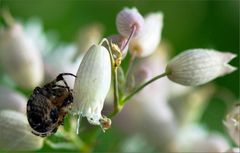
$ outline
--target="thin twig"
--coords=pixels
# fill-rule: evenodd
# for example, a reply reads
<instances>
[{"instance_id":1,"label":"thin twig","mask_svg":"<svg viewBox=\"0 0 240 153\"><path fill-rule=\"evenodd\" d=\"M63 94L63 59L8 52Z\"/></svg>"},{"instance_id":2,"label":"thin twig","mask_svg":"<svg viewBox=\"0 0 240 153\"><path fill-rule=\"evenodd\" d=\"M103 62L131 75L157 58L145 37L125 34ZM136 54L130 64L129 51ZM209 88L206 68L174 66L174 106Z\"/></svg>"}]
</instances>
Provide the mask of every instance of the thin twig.
<instances>
[{"instance_id":1,"label":"thin twig","mask_svg":"<svg viewBox=\"0 0 240 153\"><path fill-rule=\"evenodd\" d=\"M137 93L145 87L151 83L169 74L169 72L164 72L164 73L153 78L140 86L127 96L120 101L120 105L123 105L131 98Z\"/></svg>"}]
</instances>

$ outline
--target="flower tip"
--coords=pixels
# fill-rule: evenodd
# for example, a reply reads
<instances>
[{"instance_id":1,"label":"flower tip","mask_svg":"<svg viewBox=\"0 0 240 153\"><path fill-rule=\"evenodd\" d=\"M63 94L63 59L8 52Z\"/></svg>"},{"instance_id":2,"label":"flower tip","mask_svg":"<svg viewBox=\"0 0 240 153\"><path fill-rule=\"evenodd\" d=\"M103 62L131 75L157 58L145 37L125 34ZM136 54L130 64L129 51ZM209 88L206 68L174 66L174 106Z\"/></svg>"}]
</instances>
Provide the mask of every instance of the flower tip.
<instances>
[{"instance_id":1,"label":"flower tip","mask_svg":"<svg viewBox=\"0 0 240 153\"><path fill-rule=\"evenodd\" d=\"M229 74L237 70L237 68L228 64L226 64L223 69L222 74L222 75Z\"/></svg>"},{"instance_id":2,"label":"flower tip","mask_svg":"<svg viewBox=\"0 0 240 153\"><path fill-rule=\"evenodd\" d=\"M236 57L236 55L231 53L225 53L214 50L204 49L191 49L193 50L188 50L184 52L177 56L168 63L167 68L167 69L171 70L171 74L167 76L169 79L180 84L188 86L195 86L204 84L220 76L231 73L236 70L236 67L234 67L228 64L229 61L235 57Z\"/></svg>"},{"instance_id":3,"label":"flower tip","mask_svg":"<svg viewBox=\"0 0 240 153\"><path fill-rule=\"evenodd\" d=\"M164 14L162 12L158 11L159 12L152 13L150 14L156 18L156 20L161 21L164 19Z\"/></svg>"},{"instance_id":4,"label":"flower tip","mask_svg":"<svg viewBox=\"0 0 240 153\"><path fill-rule=\"evenodd\" d=\"M224 63L223 72L222 70L222 75L229 74L237 70L237 68L233 66L232 66L229 64L228 63L233 59L237 57L237 55L230 52L225 52L227 53L222 53L222 59Z\"/></svg>"},{"instance_id":5,"label":"flower tip","mask_svg":"<svg viewBox=\"0 0 240 153\"><path fill-rule=\"evenodd\" d=\"M123 36L126 37L128 37L131 33L133 29L133 27L134 25L136 29L134 35L135 36L141 31L142 31L144 24L144 20L142 16L138 11L137 8L133 7L134 8L125 8L117 14L116 20L116 24L118 32Z\"/></svg>"},{"instance_id":6,"label":"flower tip","mask_svg":"<svg viewBox=\"0 0 240 153\"><path fill-rule=\"evenodd\" d=\"M227 63L228 63L233 59L237 57L237 55L229 52L225 53L223 53L223 60Z\"/></svg>"}]
</instances>

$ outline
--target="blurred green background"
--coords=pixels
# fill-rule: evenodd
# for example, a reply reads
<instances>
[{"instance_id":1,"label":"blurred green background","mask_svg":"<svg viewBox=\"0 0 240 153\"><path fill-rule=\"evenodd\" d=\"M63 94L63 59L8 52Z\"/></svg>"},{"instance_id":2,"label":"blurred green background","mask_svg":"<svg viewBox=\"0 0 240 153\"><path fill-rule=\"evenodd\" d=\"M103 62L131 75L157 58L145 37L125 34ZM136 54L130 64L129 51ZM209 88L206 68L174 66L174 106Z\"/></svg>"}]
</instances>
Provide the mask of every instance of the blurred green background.
<instances>
[{"instance_id":1,"label":"blurred green background","mask_svg":"<svg viewBox=\"0 0 240 153\"><path fill-rule=\"evenodd\" d=\"M197 1L191 0L183 1L171 0L169 1L165 0L161 1L155 0L154 1L148 0L144 1L138 0L130 0L114 1L110 0L104 1L63 0L1 0L1 5L9 8L13 16L25 21L32 17L37 17L41 19L46 31L53 30L57 33L60 41L65 42L71 42L75 41L77 33L80 27L95 22L101 22L105 27L105 36L116 33L115 18L117 13L124 7L130 7L135 6L143 14L155 11L160 11L164 13L164 26L162 36L163 39L170 43L173 49L173 54L176 54L184 50L192 48L213 48L222 51L229 51L238 54L238 57L234 59L231 63L234 66L239 67L239 0L219 0L209 1L205 0ZM217 97L213 97L201 121L209 128L213 130L224 131L222 124L222 119L226 111L227 104ZM214 81L218 86L227 88L233 95L239 99L239 69L232 74L226 76L215 80ZM114 145L114 141L120 137L118 133L114 131L111 131L100 138L107 142L103 145L111 146L110 144ZM95 149L98 151L104 151L102 147ZM229 105L235 101L228 101Z\"/></svg>"},{"instance_id":2,"label":"blurred green background","mask_svg":"<svg viewBox=\"0 0 240 153\"><path fill-rule=\"evenodd\" d=\"M162 37L171 43L175 54L184 50L191 48L212 48L223 51L230 51L239 54L239 0L207 1L203 0L199 1L177 1L173 0L169 1L148 0L148 1L135 0L111 1L113 0L102 1L65 0L2 0L2 5L8 7L13 15L23 20L27 20L31 17L38 17L42 20L45 30L55 30L58 34L61 41L71 42L75 40L79 27L95 22L101 22L105 27L105 35L117 33L115 25L115 18L117 13L124 7L130 7L134 6L138 8L141 13L144 14L154 11L160 11L164 13L164 27ZM220 78L215 81L219 84L223 85L230 89L235 95L239 97L239 71L226 77ZM235 66L239 66L239 58L237 58L231 63Z\"/></svg>"}]
</instances>

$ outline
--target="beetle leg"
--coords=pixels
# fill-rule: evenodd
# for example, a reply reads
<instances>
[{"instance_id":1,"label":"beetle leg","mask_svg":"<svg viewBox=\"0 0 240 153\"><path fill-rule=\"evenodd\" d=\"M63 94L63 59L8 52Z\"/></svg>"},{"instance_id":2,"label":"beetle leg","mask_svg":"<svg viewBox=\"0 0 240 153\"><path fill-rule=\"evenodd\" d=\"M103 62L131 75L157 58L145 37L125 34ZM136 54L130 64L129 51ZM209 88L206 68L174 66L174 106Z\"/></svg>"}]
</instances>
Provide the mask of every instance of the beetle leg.
<instances>
[{"instance_id":1,"label":"beetle leg","mask_svg":"<svg viewBox=\"0 0 240 153\"><path fill-rule=\"evenodd\" d=\"M65 85L68 90L69 92L70 90L70 89L66 81L63 77L63 76L68 75L70 75L76 77L74 74L68 73L62 73L58 75L56 79L57 83L59 81L63 81Z\"/></svg>"}]
</instances>

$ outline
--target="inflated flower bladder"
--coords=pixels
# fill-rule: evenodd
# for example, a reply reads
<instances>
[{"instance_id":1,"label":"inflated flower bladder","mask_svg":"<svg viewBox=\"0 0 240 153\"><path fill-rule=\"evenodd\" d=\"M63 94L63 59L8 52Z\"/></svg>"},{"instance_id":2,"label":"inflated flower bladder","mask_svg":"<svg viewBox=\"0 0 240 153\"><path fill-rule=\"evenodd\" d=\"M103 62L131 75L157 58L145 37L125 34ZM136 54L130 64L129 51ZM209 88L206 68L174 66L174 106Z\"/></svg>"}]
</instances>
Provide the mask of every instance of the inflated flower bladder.
<instances>
[{"instance_id":1,"label":"inflated flower bladder","mask_svg":"<svg viewBox=\"0 0 240 153\"><path fill-rule=\"evenodd\" d=\"M171 60L168 64L166 70L168 73L168 77L171 81L187 86L195 86L204 84L218 77L234 72L236 68L228 64L232 59L236 57L236 54L235 54L228 52L222 52L214 50L208 49L192 49L183 52Z\"/></svg>"},{"instance_id":2,"label":"inflated flower bladder","mask_svg":"<svg viewBox=\"0 0 240 153\"><path fill-rule=\"evenodd\" d=\"M104 118L101 114L103 107L105 99L110 88L111 82L111 65L112 67L109 51L103 46L101 46L102 42L98 45L92 45L87 52L84 57L81 63L77 72L77 77L75 81L73 92L74 101L73 103L72 112L79 115L79 122L81 117L86 117L90 124L97 125L101 125L102 122L106 121L110 122L108 119Z\"/></svg>"}]
</instances>

